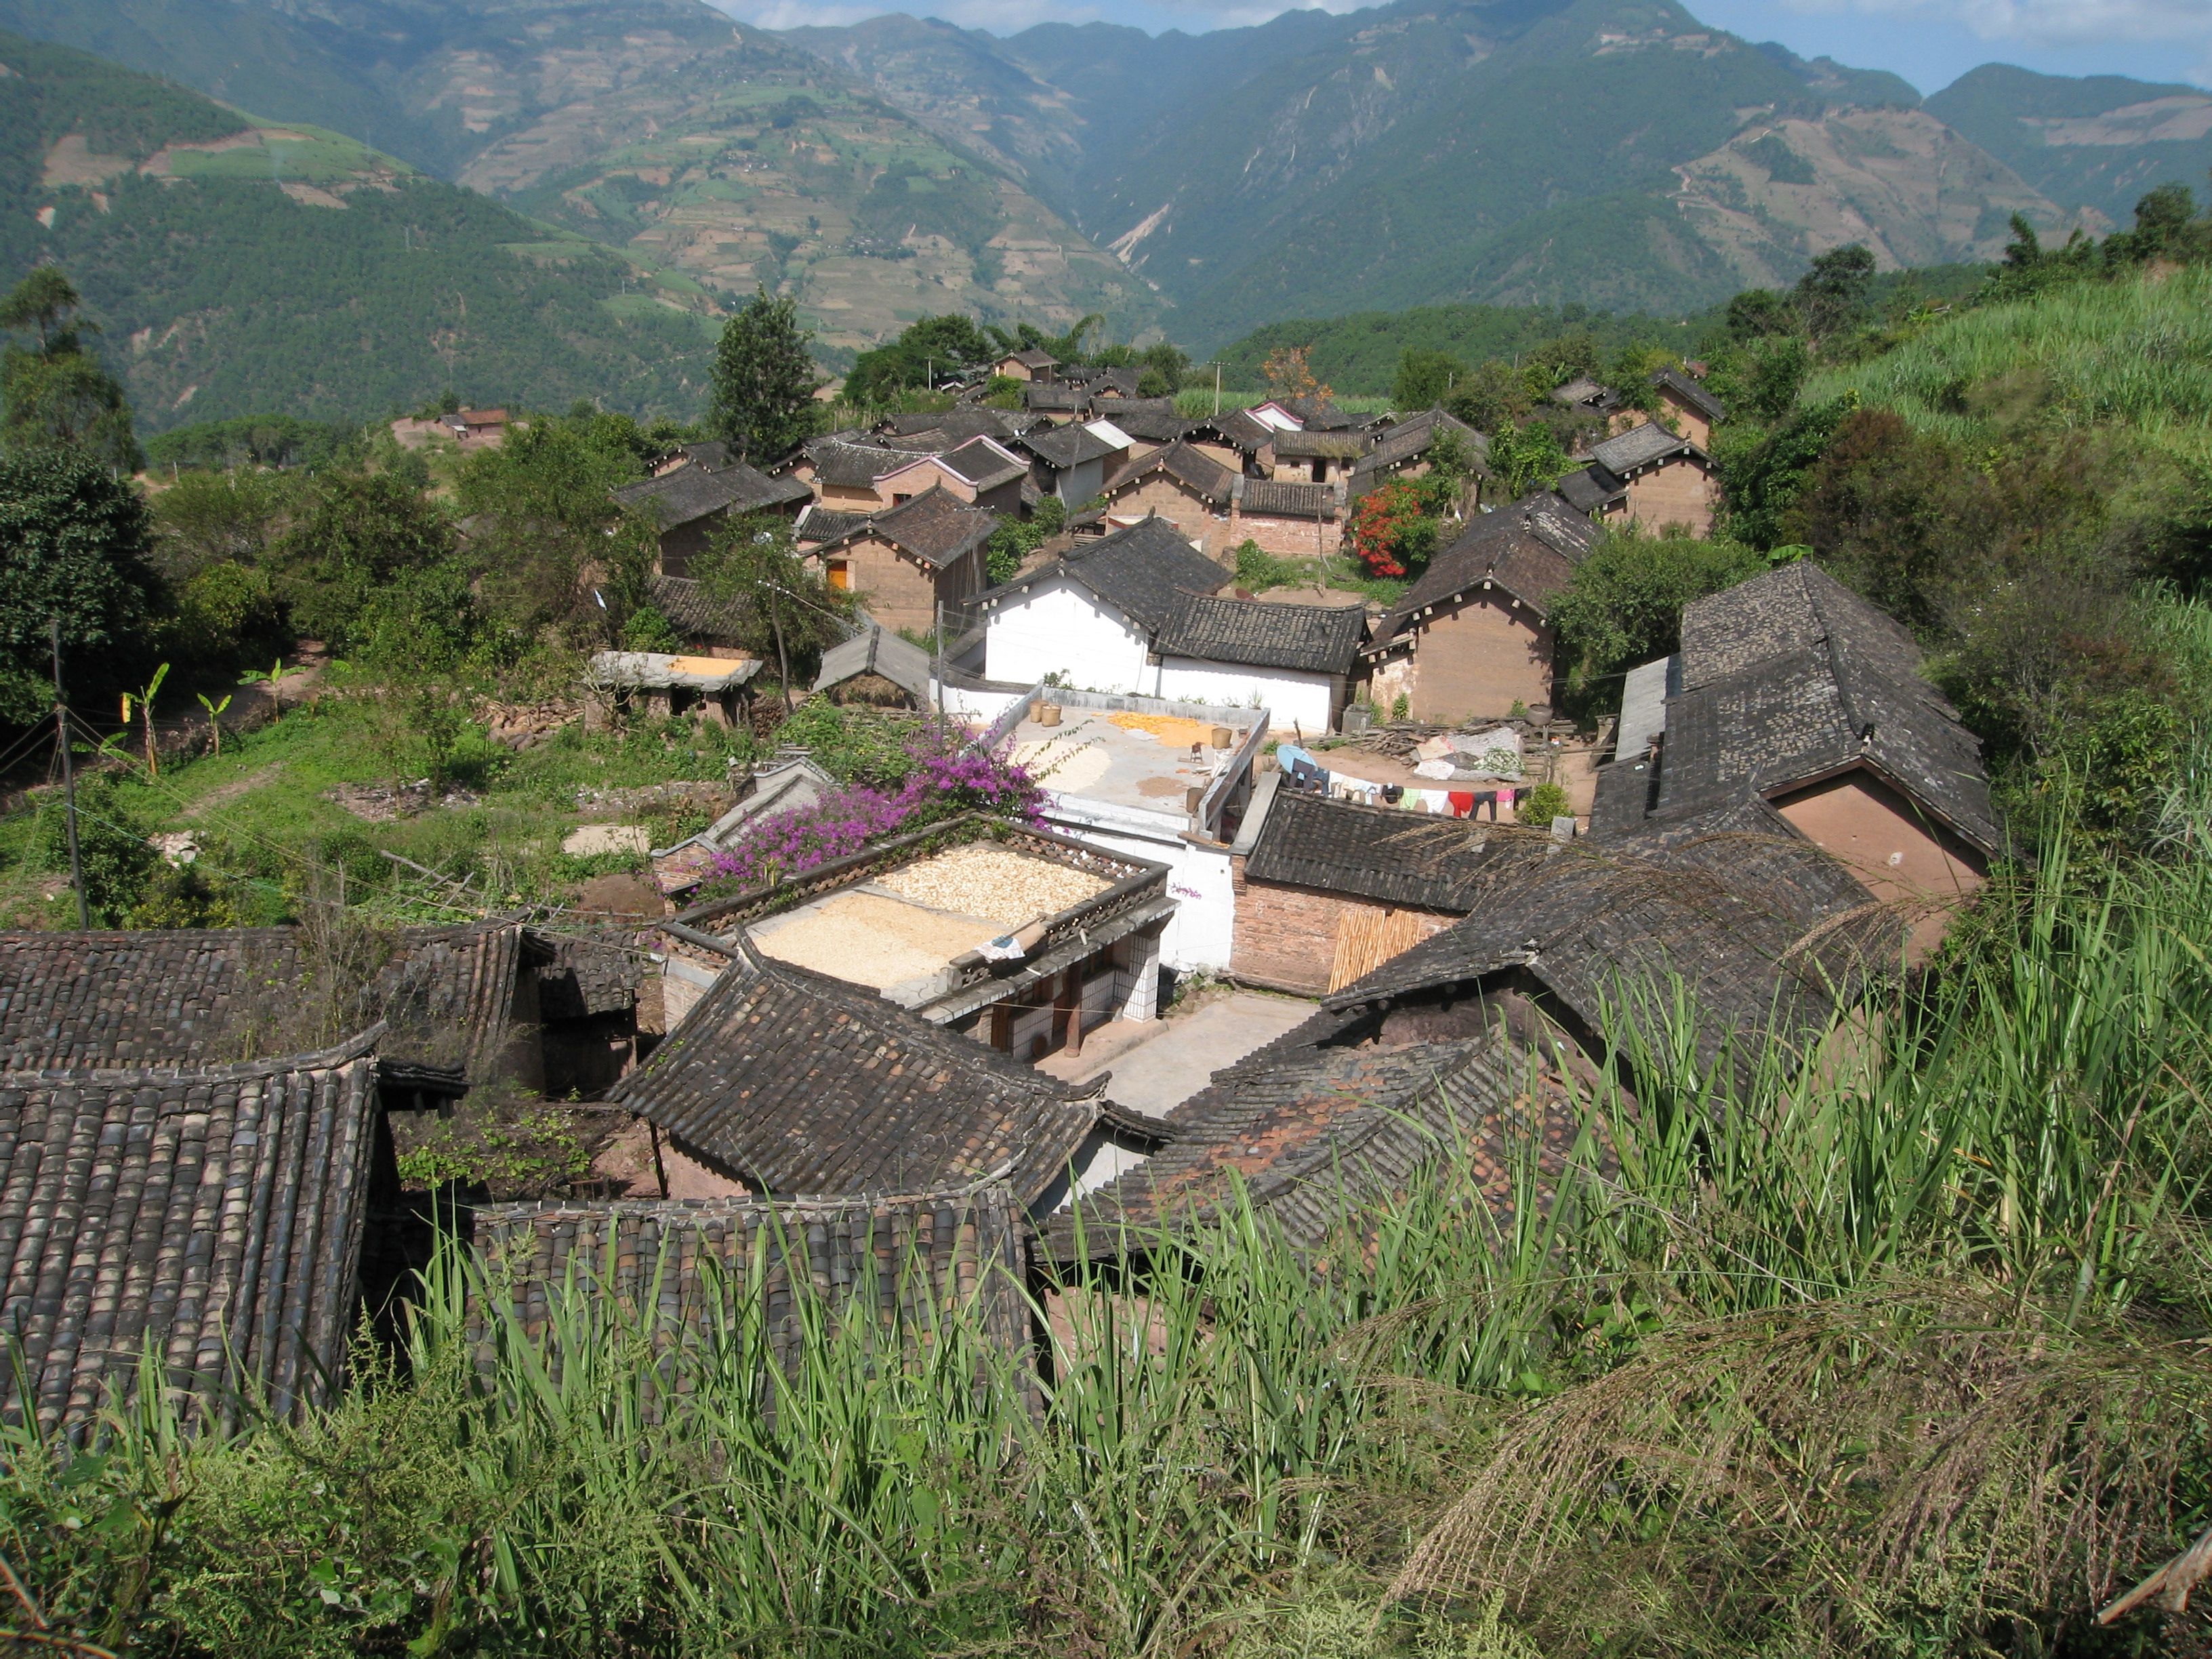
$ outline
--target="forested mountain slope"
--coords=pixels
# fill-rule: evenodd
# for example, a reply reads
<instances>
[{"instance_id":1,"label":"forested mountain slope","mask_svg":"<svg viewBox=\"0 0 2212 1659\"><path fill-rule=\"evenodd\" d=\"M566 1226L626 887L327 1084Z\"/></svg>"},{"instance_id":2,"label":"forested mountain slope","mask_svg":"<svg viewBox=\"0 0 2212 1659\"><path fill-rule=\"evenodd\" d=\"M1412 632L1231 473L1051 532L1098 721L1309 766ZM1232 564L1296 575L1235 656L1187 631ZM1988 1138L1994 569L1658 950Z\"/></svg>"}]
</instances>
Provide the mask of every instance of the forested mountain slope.
<instances>
[{"instance_id":1,"label":"forested mountain slope","mask_svg":"<svg viewBox=\"0 0 2212 1659\"><path fill-rule=\"evenodd\" d=\"M1127 333L1157 312L1152 294L985 156L963 152L810 54L692 0L0 0L0 23L174 76L270 118L341 126L356 138L658 264L675 264L713 294L738 298L762 282L787 284L831 347L866 346L923 313L954 309L1063 327L1094 310Z\"/></svg>"},{"instance_id":2,"label":"forested mountain slope","mask_svg":"<svg viewBox=\"0 0 2212 1659\"><path fill-rule=\"evenodd\" d=\"M375 416L451 387L472 398L556 404L590 395L633 410L691 414L702 396L713 325L696 301L610 250L554 231L339 136L305 125L265 125L187 90L62 47L0 36L0 267L12 275L52 258L75 278L105 332L103 352L126 383L143 429L255 411L346 420Z\"/></svg>"},{"instance_id":3,"label":"forested mountain slope","mask_svg":"<svg viewBox=\"0 0 2212 1659\"><path fill-rule=\"evenodd\" d=\"M2008 165L2063 208L2092 209L2113 224L2125 224L2142 194L2161 184L2175 181L2200 185L2212 164L2212 92L2187 85L2149 83L2117 76L2073 78L2042 75L2008 65L1990 64L1975 70L1928 100L1928 110Z\"/></svg>"},{"instance_id":4,"label":"forested mountain slope","mask_svg":"<svg viewBox=\"0 0 2212 1659\"><path fill-rule=\"evenodd\" d=\"M1674 0L1401 0L1346 15L1291 13L1261 27L1156 39L1109 26L1043 25L1005 40L895 20L793 33L937 125L978 131L1091 233L1179 304L1176 327L1203 344L1279 316L1445 301L1580 304L1680 312L1713 302L1745 285L1793 280L1812 253L1848 240L1866 240L1886 266L1994 256L2014 210L2057 226L2060 210L2005 166L1917 108L1918 94L1897 77L1803 59L1706 27Z\"/></svg>"}]
</instances>

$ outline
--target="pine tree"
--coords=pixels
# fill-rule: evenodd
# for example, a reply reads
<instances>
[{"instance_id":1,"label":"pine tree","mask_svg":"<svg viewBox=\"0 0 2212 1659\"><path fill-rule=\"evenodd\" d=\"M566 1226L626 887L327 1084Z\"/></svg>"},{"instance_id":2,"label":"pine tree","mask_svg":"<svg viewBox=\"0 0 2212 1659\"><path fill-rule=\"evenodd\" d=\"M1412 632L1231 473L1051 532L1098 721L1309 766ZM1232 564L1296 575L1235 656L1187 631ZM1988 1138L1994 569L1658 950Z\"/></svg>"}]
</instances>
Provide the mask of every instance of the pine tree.
<instances>
[{"instance_id":1,"label":"pine tree","mask_svg":"<svg viewBox=\"0 0 2212 1659\"><path fill-rule=\"evenodd\" d=\"M0 330L37 332L38 343L34 350L10 345L0 361L0 393L5 441L11 450L56 447L74 448L119 471L136 471L144 462L135 437L130 407L122 386L84 347L81 334L98 328L81 315L81 298L64 274L52 265L34 268L0 303Z\"/></svg>"},{"instance_id":2,"label":"pine tree","mask_svg":"<svg viewBox=\"0 0 2212 1659\"><path fill-rule=\"evenodd\" d=\"M717 350L707 424L711 434L726 442L739 457L750 461L775 461L815 433L817 416L812 396L819 379L805 346L813 337L798 325L795 301L788 296L770 297L763 288L725 325Z\"/></svg>"}]
</instances>

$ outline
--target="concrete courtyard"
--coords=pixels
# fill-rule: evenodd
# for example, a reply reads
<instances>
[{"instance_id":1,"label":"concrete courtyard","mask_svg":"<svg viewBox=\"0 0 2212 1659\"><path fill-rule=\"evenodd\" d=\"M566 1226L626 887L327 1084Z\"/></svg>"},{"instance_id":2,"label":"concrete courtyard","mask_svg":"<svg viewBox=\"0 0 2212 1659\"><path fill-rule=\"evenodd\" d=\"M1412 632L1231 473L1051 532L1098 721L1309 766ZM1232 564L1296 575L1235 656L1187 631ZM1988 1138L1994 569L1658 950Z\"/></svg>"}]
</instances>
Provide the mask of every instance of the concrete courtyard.
<instances>
[{"instance_id":1,"label":"concrete courtyard","mask_svg":"<svg viewBox=\"0 0 2212 1659\"><path fill-rule=\"evenodd\" d=\"M1149 1022L1112 1024L1088 1036L1081 1055L1053 1054L1039 1063L1038 1069L1070 1081L1085 1080L1108 1071L1113 1075L1105 1092L1118 1103L1155 1116L1164 1116L1205 1086L1212 1073L1237 1060L1293 1029L1314 1012L1314 1002L1241 990L1209 997L1196 1007Z\"/></svg>"}]
</instances>

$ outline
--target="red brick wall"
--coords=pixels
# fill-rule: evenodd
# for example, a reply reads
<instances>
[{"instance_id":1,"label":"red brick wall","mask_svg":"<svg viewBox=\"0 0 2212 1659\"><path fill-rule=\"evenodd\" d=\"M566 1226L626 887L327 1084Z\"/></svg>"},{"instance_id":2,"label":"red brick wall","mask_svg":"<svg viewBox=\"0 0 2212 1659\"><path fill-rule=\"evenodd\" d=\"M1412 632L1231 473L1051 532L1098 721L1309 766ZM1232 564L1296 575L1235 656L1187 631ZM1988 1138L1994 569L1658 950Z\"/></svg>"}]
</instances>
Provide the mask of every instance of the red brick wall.
<instances>
[{"instance_id":1,"label":"red brick wall","mask_svg":"<svg viewBox=\"0 0 2212 1659\"><path fill-rule=\"evenodd\" d=\"M1135 517L1150 512L1169 520L1206 551L1217 554L1224 526L1223 520L1216 518L1212 508L1171 479L1157 474L1139 483L1109 492L1109 508L1115 514Z\"/></svg>"},{"instance_id":2,"label":"red brick wall","mask_svg":"<svg viewBox=\"0 0 2212 1659\"><path fill-rule=\"evenodd\" d=\"M1231 859L1236 909L1231 976L1252 984L1316 995L1326 993L1334 961L1340 921L1351 915L1381 916L1394 907L1347 895L1245 879L1243 858ZM1419 931L1424 939L1451 925L1457 917L1422 912Z\"/></svg>"},{"instance_id":3,"label":"red brick wall","mask_svg":"<svg viewBox=\"0 0 2212 1659\"><path fill-rule=\"evenodd\" d=\"M1416 637L1410 676L1411 712L1414 720L1447 724L1509 715L1516 701L1530 708L1550 703L1553 672L1552 632L1525 606L1516 608L1509 597L1493 589L1474 596L1455 611L1441 614L1421 625Z\"/></svg>"},{"instance_id":4,"label":"red brick wall","mask_svg":"<svg viewBox=\"0 0 2212 1659\"><path fill-rule=\"evenodd\" d=\"M1711 533L1718 494L1717 481L1700 465L1687 459L1668 462L1628 483L1626 506L1620 513L1654 533L1674 523L1686 526L1692 536L1703 538Z\"/></svg>"},{"instance_id":5,"label":"red brick wall","mask_svg":"<svg viewBox=\"0 0 2212 1659\"><path fill-rule=\"evenodd\" d=\"M823 568L830 559L846 561L849 589L863 596L868 613L887 628L926 632L936 625L936 603L957 604L981 588L980 553L951 568L932 572L880 538L866 534L822 554L809 554L810 563Z\"/></svg>"},{"instance_id":6,"label":"red brick wall","mask_svg":"<svg viewBox=\"0 0 2212 1659\"><path fill-rule=\"evenodd\" d=\"M1309 558L1337 551L1341 538L1340 526L1334 520L1322 520L1317 538L1315 520L1240 514L1224 528L1222 547L1231 551L1249 538L1271 556L1285 558Z\"/></svg>"}]
</instances>

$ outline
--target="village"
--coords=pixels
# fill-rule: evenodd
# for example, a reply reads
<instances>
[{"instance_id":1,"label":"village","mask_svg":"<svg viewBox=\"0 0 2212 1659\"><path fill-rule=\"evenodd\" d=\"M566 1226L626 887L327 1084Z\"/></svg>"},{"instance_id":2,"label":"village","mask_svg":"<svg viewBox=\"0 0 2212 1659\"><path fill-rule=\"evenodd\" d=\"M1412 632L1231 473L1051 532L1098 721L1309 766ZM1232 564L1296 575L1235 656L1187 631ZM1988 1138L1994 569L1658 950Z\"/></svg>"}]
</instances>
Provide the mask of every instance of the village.
<instances>
[{"instance_id":1,"label":"village","mask_svg":"<svg viewBox=\"0 0 2212 1659\"><path fill-rule=\"evenodd\" d=\"M777 525L827 590L857 599L805 697L953 735L947 754L991 757L1028 792L1021 813L969 810L729 889L729 858L836 796L840 783L800 745L742 768L708 827L650 854L650 914L500 912L349 950L328 927L26 932L0 936L0 1043L20 1090L1 1181L10 1283L28 1294L6 1400L50 1432L81 1433L145 1361L217 1415L249 1393L281 1417L313 1411L342 1386L359 1322L395 1333L445 1226L473 1239L526 1323L579 1285L619 1297L664 1271L663 1316L703 1331L724 1316L708 1282L769 1249L781 1279L830 1286L830 1318L872 1278L923 1271L896 1322L943 1317L943 1297L982 1297L986 1327L1019 1368L1065 1364L1058 1287L1105 1258L1140 1274L1182 1234L1247 1204L1308 1249L1450 1169L1476 1171L1504 1228L1527 1194L1502 1177L1523 1146L1562 1154L1600 1085L1643 1087L1622 1019L1687 995L1698 1066L1750 1076L1830 1065L1942 939L2006 847L1975 739L1931 684L1908 630L1809 562L1787 562L1686 607L1678 652L1629 671L1617 715L1588 727L1559 715L1550 607L1609 529L1705 537L1720 500L1707 443L1727 409L1687 372L1662 370L1637 409L1588 378L1553 394L1589 419L1589 449L1553 486L1497 500L1485 435L1439 409L1364 418L1304 396L1188 419L1123 370L1073 370L1027 349L974 378L1023 388L1014 410L979 399L811 439L763 467L712 441L684 444L619 500L658 528L649 594L681 644L592 657L574 719L757 726L763 672L693 567L736 526ZM588 1172L560 1195L514 1202L465 1177L428 1190L402 1182L394 1147L471 1096L520 1090L599 1129ZM1239 584L1240 549L1288 562L1336 553L1363 496L1449 456L1452 493L1435 556L1391 604L1307 581L1256 594ZM985 545L1050 501L1056 529L994 581ZM461 411L441 428L463 449L500 443L507 411ZM590 845L642 845L645 830L603 823L574 832Z\"/></svg>"}]
</instances>

